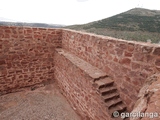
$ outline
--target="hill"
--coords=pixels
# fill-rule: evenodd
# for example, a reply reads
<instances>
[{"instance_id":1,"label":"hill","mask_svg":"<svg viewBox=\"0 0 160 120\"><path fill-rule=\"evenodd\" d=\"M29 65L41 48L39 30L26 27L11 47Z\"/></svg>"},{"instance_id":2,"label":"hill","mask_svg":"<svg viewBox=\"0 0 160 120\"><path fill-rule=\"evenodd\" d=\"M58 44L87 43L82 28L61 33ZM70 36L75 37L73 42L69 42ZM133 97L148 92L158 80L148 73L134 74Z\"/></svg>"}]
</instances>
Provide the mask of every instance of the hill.
<instances>
[{"instance_id":1,"label":"hill","mask_svg":"<svg viewBox=\"0 0 160 120\"><path fill-rule=\"evenodd\" d=\"M130 10L108 18L93 22L87 24L79 25L68 26L65 28L67 28L84 31L94 33L103 35L110 36L123 39L139 41L143 41L145 42L150 41L154 43L159 43L160 41L160 11L158 10L151 10L139 8L135 8Z\"/></svg>"}]
</instances>

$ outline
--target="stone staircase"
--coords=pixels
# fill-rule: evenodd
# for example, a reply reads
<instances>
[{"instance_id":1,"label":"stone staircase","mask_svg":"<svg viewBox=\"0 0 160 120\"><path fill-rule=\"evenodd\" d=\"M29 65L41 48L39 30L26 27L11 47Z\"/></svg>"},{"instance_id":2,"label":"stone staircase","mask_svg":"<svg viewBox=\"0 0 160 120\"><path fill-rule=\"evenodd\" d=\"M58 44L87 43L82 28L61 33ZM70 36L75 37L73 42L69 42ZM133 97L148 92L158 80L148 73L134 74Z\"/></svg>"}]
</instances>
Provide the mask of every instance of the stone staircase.
<instances>
[{"instance_id":1,"label":"stone staircase","mask_svg":"<svg viewBox=\"0 0 160 120\"><path fill-rule=\"evenodd\" d=\"M111 119L116 120L125 120L128 118L124 118L124 119L119 116L120 117L114 117L113 113L115 112L115 111L119 113L119 115L127 111L127 108L120 97L119 93L113 79L106 74L107 73L103 71L87 62L71 53L61 48L57 48L56 50L57 52L56 54L57 60L63 60L61 61L57 61L55 62L57 66L55 70L58 69L60 69L56 71L61 71L61 65L60 63L70 64L70 68L72 68L72 66L75 71L78 71L78 69L85 74L84 78L82 79L85 79L89 81L88 78L90 78L90 82L93 87L96 93L97 91L98 93L99 94L95 97L98 97L99 101L102 101L102 105L105 105L102 107L105 107L107 111L106 111L111 118ZM67 67L62 70L66 69L64 70L68 71L68 67ZM72 82L74 81L74 77L69 79L73 79ZM86 91L84 92L89 92L87 91ZM61 79L60 77L59 79ZM61 84L63 84L62 82Z\"/></svg>"},{"instance_id":2,"label":"stone staircase","mask_svg":"<svg viewBox=\"0 0 160 120\"><path fill-rule=\"evenodd\" d=\"M106 78L101 78L95 81L94 86L96 86L96 87L98 91L101 96L101 97L105 103L106 108L107 106L108 112L112 118L116 119L116 118L115 118L113 114L115 111L119 112L119 114L123 113L127 111L127 107L126 106L121 99L117 89L115 85L113 80L109 77L104 77ZM122 118L118 117L117 119L120 119L122 120ZM124 118L125 120L128 118Z\"/></svg>"}]
</instances>

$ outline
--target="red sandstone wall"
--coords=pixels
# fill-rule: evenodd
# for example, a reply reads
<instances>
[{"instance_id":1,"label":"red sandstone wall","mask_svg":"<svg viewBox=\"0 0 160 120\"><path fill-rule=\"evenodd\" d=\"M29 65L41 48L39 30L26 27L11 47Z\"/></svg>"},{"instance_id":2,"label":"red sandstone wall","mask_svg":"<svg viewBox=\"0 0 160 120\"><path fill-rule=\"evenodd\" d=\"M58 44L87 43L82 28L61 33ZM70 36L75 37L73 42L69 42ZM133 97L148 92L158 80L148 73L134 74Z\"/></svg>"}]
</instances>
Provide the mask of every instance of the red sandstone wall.
<instances>
[{"instance_id":1,"label":"red sandstone wall","mask_svg":"<svg viewBox=\"0 0 160 120\"><path fill-rule=\"evenodd\" d=\"M137 99L137 95L146 78L154 73L160 72L160 46L151 44L145 44L143 43L120 40L113 38L106 37L90 34L78 32L70 30L50 29L39 28L19 27L8 27L0 26L0 94L3 94L4 91L9 92L13 89L33 85L45 81L53 79L54 55L54 47L61 47L65 49L83 59L93 65L101 69L113 77L123 100L127 104L130 111ZM65 93L67 97L75 98L72 100L76 100L76 96L74 92L72 94L73 88L71 87L75 86L74 90L78 93L80 89L84 92L80 92L80 96L82 100L80 104L84 110L91 107L96 109L97 104L95 100L92 99L92 94L86 92L91 90L91 85L84 80L82 83L76 83L81 80L82 82L84 74L77 70L76 74L74 70L68 70L67 75L62 68L67 66L68 62L64 60L66 64L63 63L63 59L56 59L57 62L61 61L61 65L58 70L63 70L54 74L58 74L59 78L65 78L63 79L57 79L61 84L63 81L63 87L67 87L68 91ZM87 106L83 105L83 101L90 98L91 99L94 101L89 101L89 102L90 106ZM90 111L86 114L96 115L94 110L87 111ZM78 81L70 81L78 79ZM75 82L78 86L74 85ZM71 93L71 97L68 93ZM88 96L89 98L85 98Z\"/></svg>"},{"instance_id":2,"label":"red sandstone wall","mask_svg":"<svg viewBox=\"0 0 160 120\"><path fill-rule=\"evenodd\" d=\"M55 57L54 61L55 65L54 70L54 76L57 81L59 87L61 88L62 92L62 93L67 99L70 103L81 116L83 120L112 120L107 112L107 108L102 100L100 95L99 95L97 89L96 91L92 84L94 79L88 74L78 67L68 59L64 56L60 54L56 51L55 53Z\"/></svg>"},{"instance_id":3,"label":"red sandstone wall","mask_svg":"<svg viewBox=\"0 0 160 120\"><path fill-rule=\"evenodd\" d=\"M5 91L10 93L12 89L28 86L32 85L45 81L53 79L53 56L54 48L57 47L61 46L61 30L59 29L48 29L40 28L18 27L8 27L0 26L0 94Z\"/></svg>"},{"instance_id":4,"label":"red sandstone wall","mask_svg":"<svg viewBox=\"0 0 160 120\"><path fill-rule=\"evenodd\" d=\"M160 74L155 74L151 76L147 78L147 79L141 89L138 95L138 99L135 105L134 106L132 113L140 112L141 113L150 114L147 116L146 114L146 117L137 116L137 119L136 117L132 118L129 119L132 120L153 120L151 119L156 120L160 120L160 114L159 116L160 110L160 86L159 88L160 84Z\"/></svg>"},{"instance_id":5,"label":"red sandstone wall","mask_svg":"<svg viewBox=\"0 0 160 120\"><path fill-rule=\"evenodd\" d=\"M108 73L108 75L112 76L114 79L116 83L122 98L124 101L128 106L128 107L130 111L133 107L133 106L137 99L137 95L140 89L146 78L154 73L156 73L160 72L160 46L151 44L130 41L120 40L114 38L106 37L90 34L75 31L69 30L63 30L62 35L62 48L66 49L67 50L81 58L87 61L93 65L99 68Z\"/></svg>"}]
</instances>

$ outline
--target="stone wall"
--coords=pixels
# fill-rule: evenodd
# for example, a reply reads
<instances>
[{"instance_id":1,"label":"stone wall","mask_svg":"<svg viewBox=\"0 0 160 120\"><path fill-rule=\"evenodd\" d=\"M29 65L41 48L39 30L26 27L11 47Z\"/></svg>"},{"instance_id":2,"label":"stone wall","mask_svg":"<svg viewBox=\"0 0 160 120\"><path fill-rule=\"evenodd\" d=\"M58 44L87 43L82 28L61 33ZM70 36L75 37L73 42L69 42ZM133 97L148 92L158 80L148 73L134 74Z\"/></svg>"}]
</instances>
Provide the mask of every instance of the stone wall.
<instances>
[{"instance_id":1,"label":"stone wall","mask_svg":"<svg viewBox=\"0 0 160 120\"><path fill-rule=\"evenodd\" d=\"M147 78L147 79L144 84L140 90L139 94L138 95L138 99L134 106L133 110L132 111L133 115L134 114L138 112L140 112L142 115L140 116L140 115L136 117L129 119L132 120L151 120L149 119L159 120L160 118L160 114L159 116L160 111L159 106L160 108L160 86L159 88L160 84L160 74L155 74L151 76ZM142 114L145 113L147 115L144 115ZM142 116L143 116L145 117L140 117Z\"/></svg>"},{"instance_id":2,"label":"stone wall","mask_svg":"<svg viewBox=\"0 0 160 120\"><path fill-rule=\"evenodd\" d=\"M54 55L53 55L55 46L56 47L60 47L61 45L61 30L59 29L46 29L40 28L18 27L12 27L0 26L0 94L11 92L12 90L32 85L53 79L53 59Z\"/></svg>"},{"instance_id":3,"label":"stone wall","mask_svg":"<svg viewBox=\"0 0 160 120\"><path fill-rule=\"evenodd\" d=\"M62 93L68 100L74 109L81 115L83 120L100 120L98 119L105 120L110 120L110 116L107 112L107 107L104 105L100 95L99 95L97 90L96 89L93 85L95 79L106 75L103 71L97 69L93 66L79 58L62 49L55 51L55 57L54 61L55 65L54 70L55 75L54 76L57 81L58 85L61 89ZM98 73L97 75L95 74Z\"/></svg>"},{"instance_id":4,"label":"stone wall","mask_svg":"<svg viewBox=\"0 0 160 120\"><path fill-rule=\"evenodd\" d=\"M0 94L8 93L14 90L25 87L41 83L48 81L52 81L55 77L60 87L64 91L64 94L70 102L75 104L72 106L81 106L81 109L76 108L78 112L87 117L90 116L93 120L93 118L97 119L106 117L110 119L107 114L102 112L106 110L101 103L101 100L97 96L97 94L94 90L93 85L88 81L94 81L92 78L87 76L87 74L78 67L73 64L68 60L55 52L55 48L62 48L72 54L82 59L90 64L106 73L106 75L112 78L120 96L125 104L126 104L129 111L133 110L133 106L136 102L139 91L145 82L147 77L160 72L160 45L121 40L109 37L102 36L70 30L62 29L33 28L27 27L12 27L0 26ZM88 104L83 104L86 100ZM82 99L78 102L77 98ZM54 67L55 64L59 66ZM99 113L95 111L100 111Z\"/></svg>"},{"instance_id":5,"label":"stone wall","mask_svg":"<svg viewBox=\"0 0 160 120\"><path fill-rule=\"evenodd\" d=\"M155 44L142 43L138 42L121 40L122 39L117 39L109 37L100 36L71 30L63 30L62 35L62 48L66 49L72 53L88 62L94 66L95 66L107 73L109 76L113 77L114 80L120 93L121 97L128 106L128 110L132 110L134 103L136 102L138 93L140 89L147 77L155 73L156 73L160 72L160 46Z\"/></svg>"}]
</instances>

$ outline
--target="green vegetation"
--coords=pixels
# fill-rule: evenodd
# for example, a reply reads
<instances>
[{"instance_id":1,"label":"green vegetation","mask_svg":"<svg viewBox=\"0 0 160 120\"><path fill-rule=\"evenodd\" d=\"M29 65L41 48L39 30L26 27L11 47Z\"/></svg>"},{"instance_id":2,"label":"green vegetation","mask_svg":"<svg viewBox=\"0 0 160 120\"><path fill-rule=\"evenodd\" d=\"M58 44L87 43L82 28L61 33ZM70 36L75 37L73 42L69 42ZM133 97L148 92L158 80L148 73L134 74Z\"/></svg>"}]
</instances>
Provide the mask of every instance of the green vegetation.
<instances>
[{"instance_id":1,"label":"green vegetation","mask_svg":"<svg viewBox=\"0 0 160 120\"><path fill-rule=\"evenodd\" d=\"M150 40L154 43L158 43L160 40L160 11L153 11L145 9L137 8L131 10L114 16L109 18L104 19L90 23L82 25L80 25L68 26L67 28L78 30L87 31L85 32L90 32L102 35L110 36L123 39L141 41L146 42L149 40Z\"/></svg>"},{"instance_id":2,"label":"green vegetation","mask_svg":"<svg viewBox=\"0 0 160 120\"><path fill-rule=\"evenodd\" d=\"M84 26L83 29L98 28L106 28L115 30L130 31L136 31L138 30L143 31L156 32L160 32L160 24L159 19L160 21L160 15L154 16L141 16L126 14L122 14L118 15L111 17L107 19L104 19L87 26Z\"/></svg>"}]
</instances>

